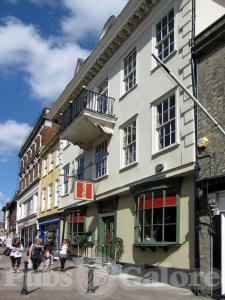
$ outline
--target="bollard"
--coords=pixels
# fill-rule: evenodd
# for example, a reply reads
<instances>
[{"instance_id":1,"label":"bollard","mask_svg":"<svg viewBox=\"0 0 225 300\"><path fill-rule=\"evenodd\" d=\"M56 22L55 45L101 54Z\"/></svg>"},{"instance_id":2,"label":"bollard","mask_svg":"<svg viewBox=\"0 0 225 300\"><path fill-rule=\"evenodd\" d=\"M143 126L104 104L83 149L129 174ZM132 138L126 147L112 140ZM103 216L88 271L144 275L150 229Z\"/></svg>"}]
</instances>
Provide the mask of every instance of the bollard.
<instances>
[{"instance_id":1,"label":"bollard","mask_svg":"<svg viewBox=\"0 0 225 300\"><path fill-rule=\"evenodd\" d=\"M88 268L89 268L88 271L88 282L87 293L89 294L93 294L95 293L94 288L94 265L89 265Z\"/></svg>"},{"instance_id":2,"label":"bollard","mask_svg":"<svg viewBox=\"0 0 225 300\"><path fill-rule=\"evenodd\" d=\"M104 262L103 260L104 250L104 245L102 245L102 266Z\"/></svg>"},{"instance_id":3,"label":"bollard","mask_svg":"<svg viewBox=\"0 0 225 300\"><path fill-rule=\"evenodd\" d=\"M25 268L24 269L23 286L22 290L21 291L21 295L26 295L28 294L27 285L27 279L28 265L28 261L25 261L24 264Z\"/></svg>"}]
</instances>

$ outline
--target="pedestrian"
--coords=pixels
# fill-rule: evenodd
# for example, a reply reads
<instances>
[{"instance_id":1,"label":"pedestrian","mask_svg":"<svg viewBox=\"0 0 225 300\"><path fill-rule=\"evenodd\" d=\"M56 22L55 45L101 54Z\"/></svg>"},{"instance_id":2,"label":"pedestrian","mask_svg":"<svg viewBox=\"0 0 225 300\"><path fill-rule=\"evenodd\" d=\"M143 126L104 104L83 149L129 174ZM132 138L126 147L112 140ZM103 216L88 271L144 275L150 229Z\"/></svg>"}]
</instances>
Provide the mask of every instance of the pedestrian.
<instances>
[{"instance_id":1,"label":"pedestrian","mask_svg":"<svg viewBox=\"0 0 225 300\"><path fill-rule=\"evenodd\" d=\"M29 256L33 264L33 268L34 272L37 272L37 270L41 263L42 259L43 248L41 244L41 240L37 238L31 246L30 245Z\"/></svg>"},{"instance_id":2,"label":"pedestrian","mask_svg":"<svg viewBox=\"0 0 225 300\"><path fill-rule=\"evenodd\" d=\"M16 273L16 272L20 272L19 269L21 262L22 255L23 249L23 247L21 243L19 238L16 238L12 243L10 248L11 250L10 257L12 265L13 272Z\"/></svg>"},{"instance_id":3,"label":"pedestrian","mask_svg":"<svg viewBox=\"0 0 225 300\"><path fill-rule=\"evenodd\" d=\"M64 239L59 249L59 255L61 266L61 272L65 271L64 270L66 260L70 252L70 244L69 240L65 239Z\"/></svg>"},{"instance_id":4,"label":"pedestrian","mask_svg":"<svg viewBox=\"0 0 225 300\"><path fill-rule=\"evenodd\" d=\"M50 271L51 260L51 256L50 249L48 245L45 245L44 248L43 256L44 262L43 272L48 271Z\"/></svg>"}]
</instances>

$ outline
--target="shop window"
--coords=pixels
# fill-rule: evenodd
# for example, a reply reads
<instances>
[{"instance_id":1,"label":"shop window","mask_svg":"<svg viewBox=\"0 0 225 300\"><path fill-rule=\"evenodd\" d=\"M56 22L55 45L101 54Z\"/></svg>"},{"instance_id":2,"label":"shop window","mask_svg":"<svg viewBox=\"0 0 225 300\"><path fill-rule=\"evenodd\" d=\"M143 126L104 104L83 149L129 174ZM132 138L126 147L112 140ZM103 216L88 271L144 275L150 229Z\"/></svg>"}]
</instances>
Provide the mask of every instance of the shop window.
<instances>
[{"instance_id":1,"label":"shop window","mask_svg":"<svg viewBox=\"0 0 225 300\"><path fill-rule=\"evenodd\" d=\"M84 213L80 212L74 212L69 214L67 220L67 238L70 240L71 244L75 244L75 237L78 235L84 235L85 229L85 218Z\"/></svg>"},{"instance_id":2,"label":"shop window","mask_svg":"<svg viewBox=\"0 0 225 300\"><path fill-rule=\"evenodd\" d=\"M179 239L177 232L179 227L178 221L179 211L178 206L179 198L175 190L160 189L143 193L138 196L136 206L136 214L135 237L135 242L139 243L156 245L159 244L174 244L178 243Z\"/></svg>"}]
</instances>

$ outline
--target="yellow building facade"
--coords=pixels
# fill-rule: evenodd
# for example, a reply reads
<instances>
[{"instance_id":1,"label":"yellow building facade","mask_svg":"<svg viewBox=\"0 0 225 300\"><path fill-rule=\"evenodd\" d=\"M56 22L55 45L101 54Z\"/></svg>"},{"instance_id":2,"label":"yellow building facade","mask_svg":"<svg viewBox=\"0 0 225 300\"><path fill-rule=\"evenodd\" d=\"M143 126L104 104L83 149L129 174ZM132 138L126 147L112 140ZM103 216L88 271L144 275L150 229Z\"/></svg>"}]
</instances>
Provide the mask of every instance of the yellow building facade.
<instances>
[{"instance_id":1,"label":"yellow building facade","mask_svg":"<svg viewBox=\"0 0 225 300\"><path fill-rule=\"evenodd\" d=\"M60 242L60 219L58 211L59 193L59 176L60 172L59 168L60 142L58 136L55 136L46 147L42 150L41 155L42 167L41 171L40 190L39 216L38 220L39 224L39 233L42 240L44 244L50 244L53 248L57 248Z\"/></svg>"}]
</instances>

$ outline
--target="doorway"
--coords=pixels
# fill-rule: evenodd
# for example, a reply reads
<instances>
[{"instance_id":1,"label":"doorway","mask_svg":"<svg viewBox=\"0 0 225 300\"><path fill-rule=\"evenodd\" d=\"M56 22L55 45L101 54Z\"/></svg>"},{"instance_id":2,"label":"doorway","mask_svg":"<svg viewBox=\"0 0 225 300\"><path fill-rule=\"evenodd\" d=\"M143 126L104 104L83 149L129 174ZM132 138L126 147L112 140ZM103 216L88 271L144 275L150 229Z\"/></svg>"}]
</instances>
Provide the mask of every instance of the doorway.
<instances>
[{"instance_id":1,"label":"doorway","mask_svg":"<svg viewBox=\"0 0 225 300\"><path fill-rule=\"evenodd\" d=\"M100 216L98 232L98 251L101 257L103 262L107 262L112 261L113 257L113 253L112 240L115 236L115 220L114 215L109 215L111 216Z\"/></svg>"}]
</instances>

